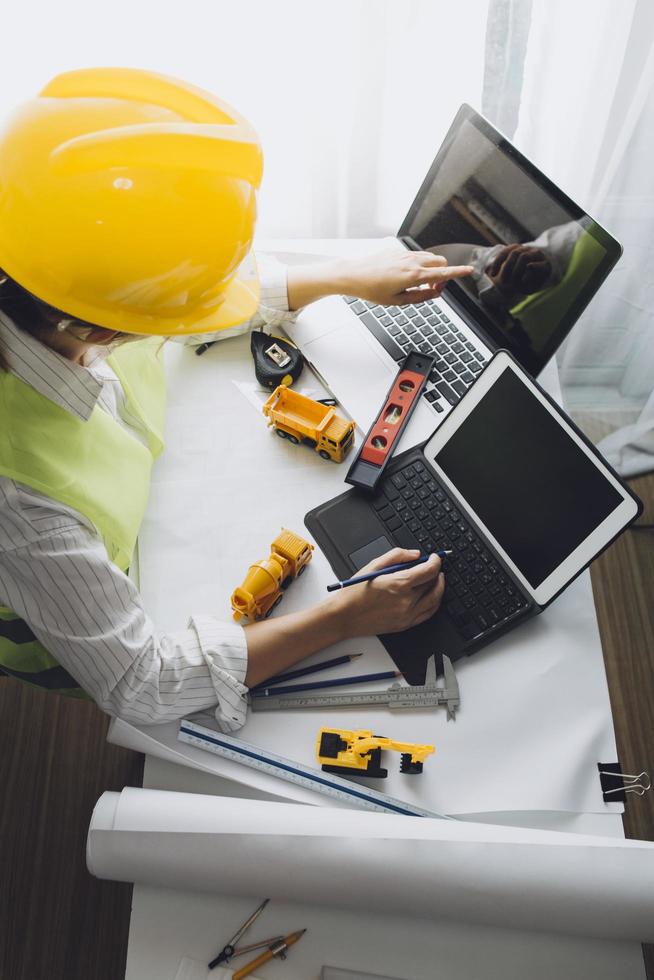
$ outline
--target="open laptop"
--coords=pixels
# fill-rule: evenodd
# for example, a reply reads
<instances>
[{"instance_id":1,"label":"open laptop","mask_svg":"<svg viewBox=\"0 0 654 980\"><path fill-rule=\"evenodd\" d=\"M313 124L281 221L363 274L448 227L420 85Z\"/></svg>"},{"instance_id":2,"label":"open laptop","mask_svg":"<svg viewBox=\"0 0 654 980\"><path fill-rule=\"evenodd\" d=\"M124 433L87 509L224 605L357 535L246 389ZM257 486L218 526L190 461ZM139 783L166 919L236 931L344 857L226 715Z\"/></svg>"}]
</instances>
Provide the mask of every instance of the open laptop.
<instances>
[{"instance_id":1,"label":"open laptop","mask_svg":"<svg viewBox=\"0 0 654 980\"><path fill-rule=\"evenodd\" d=\"M409 446L426 438L470 387L496 349L508 349L532 376L536 377L568 333L621 254L620 244L547 178L470 106L462 105L396 237L385 240L391 249L428 250L444 256L450 265L473 264L475 273L448 285L439 300L403 307L384 307L347 297L332 296L308 306L287 332L364 432L370 425L402 358L412 349L436 355L437 361L423 398L408 428Z\"/></svg>"},{"instance_id":2,"label":"open laptop","mask_svg":"<svg viewBox=\"0 0 654 980\"><path fill-rule=\"evenodd\" d=\"M509 353L501 351L494 355L468 391L426 443L401 454L391 461L374 496L355 488L311 511L304 521L340 579L350 577L369 561L396 546L431 552L440 548L454 551L445 561L446 590L441 610L429 621L402 633L382 636L382 641L410 684L423 683L426 663L431 654L447 654L452 661L471 653L543 610L642 510L641 503L581 432Z\"/></svg>"}]
</instances>

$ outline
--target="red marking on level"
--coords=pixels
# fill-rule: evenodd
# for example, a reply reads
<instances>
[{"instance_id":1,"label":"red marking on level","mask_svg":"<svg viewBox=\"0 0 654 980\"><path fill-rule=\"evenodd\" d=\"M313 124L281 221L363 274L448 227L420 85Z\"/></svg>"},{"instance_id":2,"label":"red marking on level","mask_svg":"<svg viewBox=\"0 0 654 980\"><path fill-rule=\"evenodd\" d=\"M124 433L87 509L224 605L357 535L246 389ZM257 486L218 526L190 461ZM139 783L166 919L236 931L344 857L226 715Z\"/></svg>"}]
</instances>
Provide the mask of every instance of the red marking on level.
<instances>
[{"instance_id":1,"label":"red marking on level","mask_svg":"<svg viewBox=\"0 0 654 980\"><path fill-rule=\"evenodd\" d=\"M398 375L385 403L374 424L359 454L361 459L381 467L389 454L397 438L402 424L421 388L425 376L409 370L403 370ZM402 413L395 424L384 421L392 406L398 406L402 409ZM402 384L410 381L413 385L412 391L402 391ZM383 445L375 446L374 442L383 440Z\"/></svg>"}]
</instances>

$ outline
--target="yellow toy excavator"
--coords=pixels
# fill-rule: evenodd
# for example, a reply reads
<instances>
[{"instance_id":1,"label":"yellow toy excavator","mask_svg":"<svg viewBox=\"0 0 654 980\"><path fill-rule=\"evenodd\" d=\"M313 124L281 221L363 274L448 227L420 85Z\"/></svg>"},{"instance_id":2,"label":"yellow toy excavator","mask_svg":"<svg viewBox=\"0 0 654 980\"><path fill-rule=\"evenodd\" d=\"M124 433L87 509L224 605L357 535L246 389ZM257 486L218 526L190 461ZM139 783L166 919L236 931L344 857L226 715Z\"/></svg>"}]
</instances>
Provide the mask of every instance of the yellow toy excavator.
<instances>
[{"instance_id":1,"label":"yellow toy excavator","mask_svg":"<svg viewBox=\"0 0 654 980\"><path fill-rule=\"evenodd\" d=\"M401 752L400 772L407 774L420 774L423 770L423 763L427 756L435 752L435 747L428 745L419 745L400 742L380 736L374 736L370 730L350 731L326 728L320 728L316 744L317 757L325 772L349 775L355 774L377 778L387 778L388 770L381 767L381 754L383 749Z\"/></svg>"}]
</instances>

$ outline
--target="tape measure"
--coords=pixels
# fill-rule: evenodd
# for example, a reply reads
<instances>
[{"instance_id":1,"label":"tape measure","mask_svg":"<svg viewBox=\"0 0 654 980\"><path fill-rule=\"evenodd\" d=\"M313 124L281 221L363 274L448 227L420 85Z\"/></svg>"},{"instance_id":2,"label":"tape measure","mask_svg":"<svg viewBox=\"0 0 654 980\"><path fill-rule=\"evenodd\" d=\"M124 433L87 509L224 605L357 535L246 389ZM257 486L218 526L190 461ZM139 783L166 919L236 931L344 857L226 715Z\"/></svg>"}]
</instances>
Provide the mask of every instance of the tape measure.
<instances>
[{"instance_id":1,"label":"tape measure","mask_svg":"<svg viewBox=\"0 0 654 980\"><path fill-rule=\"evenodd\" d=\"M255 375L259 384L272 390L281 384L290 386L301 374L304 364L304 357L298 348L288 340L255 330L251 332L250 347L254 362Z\"/></svg>"},{"instance_id":2,"label":"tape measure","mask_svg":"<svg viewBox=\"0 0 654 980\"><path fill-rule=\"evenodd\" d=\"M275 754L237 738L211 730L185 719L180 722L178 740L203 749L222 757L328 797L346 803L359 809L404 815L445 819L453 819L445 815L431 811L394 798L386 794L351 783L341 777L321 771Z\"/></svg>"}]
</instances>

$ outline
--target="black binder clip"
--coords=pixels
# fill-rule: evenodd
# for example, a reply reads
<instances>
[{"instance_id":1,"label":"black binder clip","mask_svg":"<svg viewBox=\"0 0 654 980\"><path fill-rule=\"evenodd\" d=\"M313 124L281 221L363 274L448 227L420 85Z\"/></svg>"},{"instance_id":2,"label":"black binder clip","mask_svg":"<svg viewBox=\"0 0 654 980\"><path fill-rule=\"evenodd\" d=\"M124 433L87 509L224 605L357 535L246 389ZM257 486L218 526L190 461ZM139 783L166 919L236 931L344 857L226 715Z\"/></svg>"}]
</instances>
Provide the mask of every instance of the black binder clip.
<instances>
[{"instance_id":1,"label":"black binder clip","mask_svg":"<svg viewBox=\"0 0 654 980\"><path fill-rule=\"evenodd\" d=\"M651 781L648 773L644 771L637 775L623 774L619 763L612 763L608 764L598 764L598 768L603 796L605 802L625 802L627 792L642 796L651 789Z\"/></svg>"}]
</instances>

